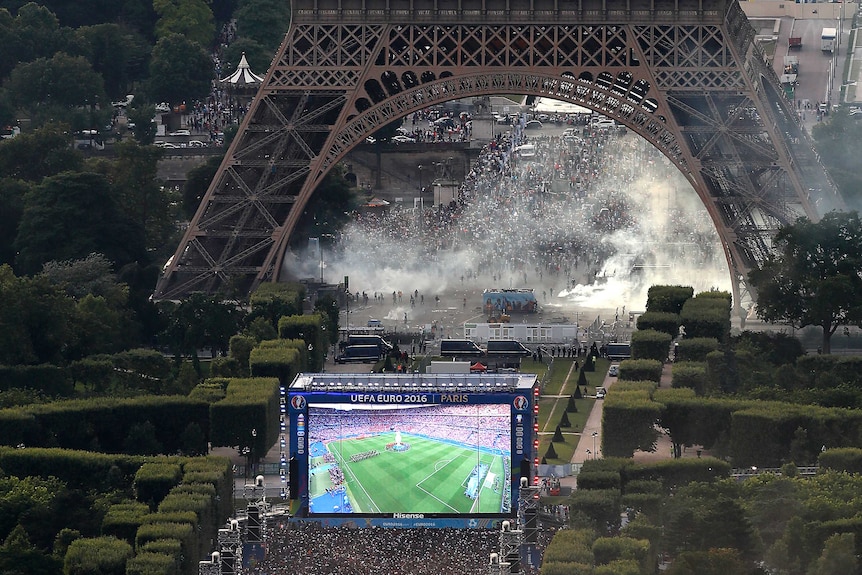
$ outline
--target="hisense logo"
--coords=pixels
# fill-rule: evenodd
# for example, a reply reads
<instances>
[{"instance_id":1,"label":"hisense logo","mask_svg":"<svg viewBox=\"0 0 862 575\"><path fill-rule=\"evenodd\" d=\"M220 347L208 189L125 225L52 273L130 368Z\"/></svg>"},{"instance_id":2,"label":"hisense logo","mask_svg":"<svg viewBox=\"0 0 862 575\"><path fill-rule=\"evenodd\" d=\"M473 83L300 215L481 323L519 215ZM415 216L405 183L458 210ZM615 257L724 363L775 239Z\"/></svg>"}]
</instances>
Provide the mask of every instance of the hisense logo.
<instances>
[{"instance_id":1,"label":"hisense logo","mask_svg":"<svg viewBox=\"0 0 862 575\"><path fill-rule=\"evenodd\" d=\"M393 513L393 518L398 519L424 519L424 514L397 513Z\"/></svg>"}]
</instances>

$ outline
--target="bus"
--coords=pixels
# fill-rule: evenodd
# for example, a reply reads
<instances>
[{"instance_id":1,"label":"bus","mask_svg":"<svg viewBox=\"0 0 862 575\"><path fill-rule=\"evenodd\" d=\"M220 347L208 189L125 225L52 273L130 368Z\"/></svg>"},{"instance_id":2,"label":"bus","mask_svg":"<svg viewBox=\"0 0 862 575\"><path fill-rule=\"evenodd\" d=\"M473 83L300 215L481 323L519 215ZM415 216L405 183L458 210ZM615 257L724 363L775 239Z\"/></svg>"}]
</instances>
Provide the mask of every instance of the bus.
<instances>
[{"instance_id":1,"label":"bus","mask_svg":"<svg viewBox=\"0 0 862 575\"><path fill-rule=\"evenodd\" d=\"M821 34L821 47L822 51L832 53L836 46L837 32L836 28L828 27L830 28L824 27Z\"/></svg>"}]
</instances>

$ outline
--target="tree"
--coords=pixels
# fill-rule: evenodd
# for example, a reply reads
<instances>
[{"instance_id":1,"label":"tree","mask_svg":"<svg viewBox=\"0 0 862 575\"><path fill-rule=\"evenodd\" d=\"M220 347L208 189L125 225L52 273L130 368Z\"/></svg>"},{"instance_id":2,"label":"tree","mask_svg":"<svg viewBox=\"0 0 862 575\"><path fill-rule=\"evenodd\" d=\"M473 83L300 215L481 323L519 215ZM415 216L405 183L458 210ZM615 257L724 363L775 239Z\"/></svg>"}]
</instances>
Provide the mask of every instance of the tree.
<instances>
[{"instance_id":1,"label":"tree","mask_svg":"<svg viewBox=\"0 0 862 575\"><path fill-rule=\"evenodd\" d=\"M72 319L74 312L74 302L44 277L16 277L11 267L0 265L0 323L3 327L0 331L0 364L10 365L31 364L62 361L65 348L72 334Z\"/></svg>"},{"instance_id":2,"label":"tree","mask_svg":"<svg viewBox=\"0 0 862 575\"><path fill-rule=\"evenodd\" d=\"M816 224L805 218L798 219L795 224L782 228L775 237L776 254L767 258L762 267L749 272L749 281L757 291L757 316L767 321L786 323L798 328L813 325L822 329L822 353L830 353L831 337L839 325L862 324L862 309L858 297L862 290L862 278L857 271L862 268L862 223L857 212L829 212Z\"/></svg>"},{"instance_id":3,"label":"tree","mask_svg":"<svg viewBox=\"0 0 862 575\"><path fill-rule=\"evenodd\" d=\"M153 121L156 116L156 107L151 104L144 104L132 102L132 105L125 110L129 117L129 121L136 126L131 130L136 142L143 146L151 146L156 140L156 134L158 130L154 121Z\"/></svg>"},{"instance_id":4,"label":"tree","mask_svg":"<svg viewBox=\"0 0 862 575\"><path fill-rule=\"evenodd\" d=\"M272 55L279 46L290 23L290 4L279 0L245 0L235 12L237 27L237 34L239 38L255 40Z\"/></svg>"},{"instance_id":5,"label":"tree","mask_svg":"<svg viewBox=\"0 0 862 575\"><path fill-rule=\"evenodd\" d=\"M25 529L19 524L9 535L0 548L0 571L5 575L54 575L60 571L60 561L54 557L44 554L32 545Z\"/></svg>"},{"instance_id":6,"label":"tree","mask_svg":"<svg viewBox=\"0 0 862 575\"><path fill-rule=\"evenodd\" d=\"M116 145L117 161L101 164L99 171L107 176L113 188L118 208L126 219L145 232L146 249L151 253L158 253L173 245L172 236L176 231L175 218L170 207L172 203L169 188L162 185L158 178L158 163L163 154L162 150L154 146L141 146L134 142L127 142Z\"/></svg>"},{"instance_id":7,"label":"tree","mask_svg":"<svg viewBox=\"0 0 862 575\"><path fill-rule=\"evenodd\" d=\"M37 273L44 263L54 260L72 260L86 257L93 253L102 253L118 268L132 262L146 259L143 230L121 214L108 181L103 175L92 173L64 173L46 179L25 196L25 207L16 239L18 254L16 261L18 268L25 273Z\"/></svg>"},{"instance_id":8,"label":"tree","mask_svg":"<svg viewBox=\"0 0 862 575\"><path fill-rule=\"evenodd\" d=\"M851 533L839 533L827 538L821 555L809 570L809 575L855 575L858 571L858 561L855 555L855 535Z\"/></svg>"},{"instance_id":9,"label":"tree","mask_svg":"<svg viewBox=\"0 0 862 575\"><path fill-rule=\"evenodd\" d=\"M160 39L173 34L179 34L203 47L210 46L215 35L215 25L213 12L207 2L203 0L153 0L153 6L159 17L155 29L156 38Z\"/></svg>"},{"instance_id":10,"label":"tree","mask_svg":"<svg viewBox=\"0 0 862 575\"><path fill-rule=\"evenodd\" d=\"M112 99L118 99L126 95L132 82L142 79L146 76L146 63L152 47L142 35L120 24L105 23L78 28L75 32L79 42L86 50L86 56L94 70L102 76L108 96Z\"/></svg>"},{"instance_id":11,"label":"tree","mask_svg":"<svg viewBox=\"0 0 862 575\"><path fill-rule=\"evenodd\" d=\"M16 180L4 177L0 182L0 264L13 264L16 252L14 242L21 217L23 213L24 197L29 188L28 183L21 180Z\"/></svg>"},{"instance_id":12,"label":"tree","mask_svg":"<svg viewBox=\"0 0 862 575\"><path fill-rule=\"evenodd\" d=\"M4 177L29 182L39 183L45 177L52 176L64 171L80 171L83 166L83 156L69 146L68 126L61 124L49 124L30 132L24 133L13 139L0 142L0 172Z\"/></svg>"},{"instance_id":13,"label":"tree","mask_svg":"<svg viewBox=\"0 0 862 575\"><path fill-rule=\"evenodd\" d=\"M213 72L211 58L200 45L179 34L170 34L160 38L153 50L150 66L149 94L153 101L165 101L173 105L205 98L209 94Z\"/></svg>"},{"instance_id":14,"label":"tree","mask_svg":"<svg viewBox=\"0 0 862 575\"><path fill-rule=\"evenodd\" d=\"M104 81L84 57L58 52L50 58L42 58L17 65L4 85L10 96L12 104L21 109L27 110L37 125L41 125L53 119L68 122L73 130L92 129L104 124L110 116L109 100L104 89Z\"/></svg>"}]
</instances>

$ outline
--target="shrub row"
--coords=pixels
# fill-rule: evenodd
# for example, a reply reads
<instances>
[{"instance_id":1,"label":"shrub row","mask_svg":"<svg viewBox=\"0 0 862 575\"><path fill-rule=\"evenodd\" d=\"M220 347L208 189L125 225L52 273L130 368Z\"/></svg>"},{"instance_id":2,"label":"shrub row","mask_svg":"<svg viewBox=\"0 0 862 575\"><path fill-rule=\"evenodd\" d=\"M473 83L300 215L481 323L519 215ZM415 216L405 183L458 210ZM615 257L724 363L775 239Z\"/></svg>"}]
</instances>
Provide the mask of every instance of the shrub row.
<instances>
[{"instance_id":1,"label":"shrub row","mask_svg":"<svg viewBox=\"0 0 862 575\"><path fill-rule=\"evenodd\" d=\"M146 424L152 428L153 440L159 443L156 453L175 453L184 449L205 452L209 421L208 404L181 396L144 396L133 398L97 398L78 400L66 400L0 410L0 442L7 445L21 444L38 447L60 447L69 449L117 453L129 451L128 441L132 431ZM189 446L182 443L188 438L184 433L190 424L196 424L204 435L198 439L198 445Z\"/></svg>"}]
</instances>

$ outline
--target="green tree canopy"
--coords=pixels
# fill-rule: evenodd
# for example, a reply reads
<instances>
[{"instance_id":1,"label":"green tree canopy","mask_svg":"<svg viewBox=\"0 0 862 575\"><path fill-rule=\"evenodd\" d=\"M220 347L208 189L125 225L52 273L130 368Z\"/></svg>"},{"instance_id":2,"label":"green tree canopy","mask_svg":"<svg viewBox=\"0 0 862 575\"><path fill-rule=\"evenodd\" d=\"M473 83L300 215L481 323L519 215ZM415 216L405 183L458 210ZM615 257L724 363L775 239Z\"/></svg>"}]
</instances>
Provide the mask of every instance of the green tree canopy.
<instances>
[{"instance_id":1,"label":"green tree canopy","mask_svg":"<svg viewBox=\"0 0 862 575\"><path fill-rule=\"evenodd\" d=\"M126 95L132 82L143 79L147 75L146 63L152 47L142 35L121 24L106 23L79 28L75 32L79 43L85 51L85 55L94 70L102 76L107 94L112 99L118 99Z\"/></svg>"},{"instance_id":2,"label":"green tree canopy","mask_svg":"<svg viewBox=\"0 0 862 575\"><path fill-rule=\"evenodd\" d=\"M201 0L153 0L153 6L160 19L156 22L155 33L158 40L173 34L178 34L204 47L209 47L215 36L215 27L214 16L208 2Z\"/></svg>"},{"instance_id":3,"label":"green tree canopy","mask_svg":"<svg viewBox=\"0 0 862 575\"><path fill-rule=\"evenodd\" d=\"M84 57L58 52L50 58L41 58L18 65L12 71L4 86L10 96L11 103L17 107L27 111L38 125L53 120L61 120L70 124L73 130L97 127L109 116L110 103L104 88L104 81Z\"/></svg>"},{"instance_id":4,"label":"green tree canopy","mask_svg":"<svg viewBox=\"0 0 862 575\"><path fill-rule=\"evenodd\" d=\"M16 241L19 252L15 263L23 273L32 273L40 271L44 263L54 260L71 260L83 258L92 253L102 253L118 268L132 262L146 258L142 230L123 216L118 207L110 185L103 175L92 173L64 173L46 179L25 196L25 206Z\"/></svg>"},{"instance_id":5,"label":"green tree canopy","mask_svg":"<svg viewBox=\"0 0 862 575\"><path fill-rule=\"evenodd\" d=\"M839 325L862 323L862 305L858 299L862 289L862 277L859 272L862 267L862 223L857 212L831 212L815 223L802 217L795 224L782 228L775 236L776 254L768 258L760 269L751 270L749 280L757 291L757 316L767 321L785 323L798 328L813 325L822 329L822 352L829 354L831 337Z\"/></svg>"},{"instance_id":6,"label":"green tree canopy","mask_svg":"<svg viewBox=\"0 0 862 575\"><path fill-rule=\"evenodd\" d=\"M171 106L204 98L208 95L213 77L213 67L210 57L201 45L180 34L169 34L159 39L153 50L150 63L149 94L153 101L167 101Z\"/></svg>"},{"instance_id":7,"label":"green tree canopy","mask_svg":"<svg viewBox=\"0 0 862 575\"><path fill-rule=\"evenodd\" d=\"M34 131L23 133L14 139L0 141L0 172L4 177L39 183L45 177L52 176L64 171L79 171L83 165L83 156L69 146L68 126L61 124L48 124Z\"/></svg>"}]
</instances>

